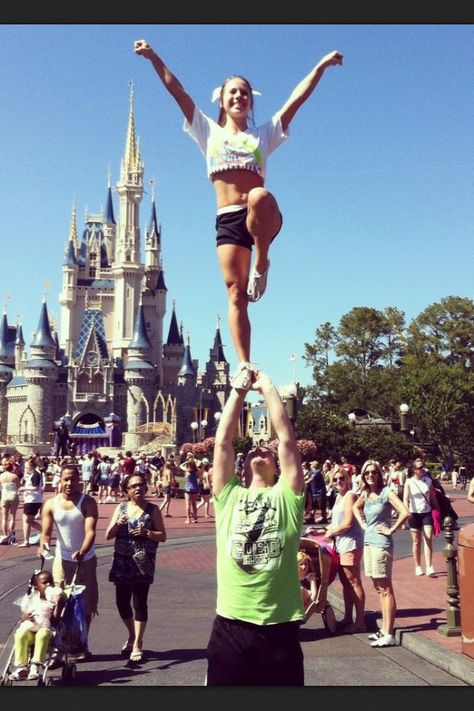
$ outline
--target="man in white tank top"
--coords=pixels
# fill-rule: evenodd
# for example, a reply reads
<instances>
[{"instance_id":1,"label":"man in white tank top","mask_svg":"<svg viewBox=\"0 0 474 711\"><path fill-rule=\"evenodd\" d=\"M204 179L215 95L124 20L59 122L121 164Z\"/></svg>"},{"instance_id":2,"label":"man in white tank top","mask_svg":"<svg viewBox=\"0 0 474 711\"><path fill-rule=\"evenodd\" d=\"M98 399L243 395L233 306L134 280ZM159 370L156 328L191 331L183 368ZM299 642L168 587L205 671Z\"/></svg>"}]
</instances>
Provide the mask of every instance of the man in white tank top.
<instances>
[{"instance_id":1,"label":"man in white tank top","mask_svg":"<svg viewBox=\"0 0 474 711\"><path fill-rule=\"evenodd\" d=\"M46 544L49 548L54 525L57 533L56 551L52 569L55 585L70 584L77 570L76 583L85 586L84 597L84 605L87 627L89 629L93 616L97 613L98 599L98 589L96 569L97 563L95 548L96 527L98 516L97 503L93 497L82 492L78 466L67 464L61 471L59 494L46 502L43 507L42 522L42 531L38 554L43 556ZM76 661L90 660L90 653L87 649Z\"/></svg>"}]
</instances>

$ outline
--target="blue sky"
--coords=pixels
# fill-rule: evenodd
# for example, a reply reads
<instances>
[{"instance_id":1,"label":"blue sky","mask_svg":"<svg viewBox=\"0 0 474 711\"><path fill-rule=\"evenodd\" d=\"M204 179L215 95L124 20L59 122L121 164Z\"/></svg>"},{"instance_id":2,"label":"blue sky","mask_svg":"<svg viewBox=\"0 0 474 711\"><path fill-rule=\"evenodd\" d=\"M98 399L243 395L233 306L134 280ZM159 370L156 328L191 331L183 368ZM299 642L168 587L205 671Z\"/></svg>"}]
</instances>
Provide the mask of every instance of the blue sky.
<instances>
[{"instance_id":1,"label":"blue sky","mask_svg":"<svg viewBox=\"0 0 474 711\"><path fill-rule=\"evenodd\" d=\"M328 320L335 325L353 306L396 307L405 312L407 323L429 305L450 294L473 298L474 150L473 25L302 25L129 25L12 25L0 25L2 170L0 174L0 262L2 266L1 299L6 300L9 324L21 316L27 348L38 322L45 281L49 283L48 308L58 322L64 244L69 234L72 204L76 201L80 234L86 209L97 214L105 203L109 166L115 184L124 150L129 104L129 80L134 82L136 127L145 164L145 184L155 178L158 219L162 226L162 253L169 300L163 333L167 337L173 297L178 319L190 335L192 355L203 367L212 345L218 313L227 356L232 368L237 365L226 319L227 299L216 260L214 228L215 198L199 149L182 130L182 115L146 60L133 54L133 41L144 37L153 45L203 111L214 117L218 111L210 99L212 90L231 74L244 74L261 93L255 108L257 124L266 121L284 102L292 90L326 52L336 49L344 54L344 66L331 68L290 125L290 138L268 160L266 186L275 194L284 218L284 227L272 247L268 290L261 302L249 306L252 325L252 356L281 386L294 378L308 384L312 377L302 358L305 342L313 342L315 329ZM150 216L150 193L144 196L141 209L142 234Z\"/></svg>"}]
</instances>

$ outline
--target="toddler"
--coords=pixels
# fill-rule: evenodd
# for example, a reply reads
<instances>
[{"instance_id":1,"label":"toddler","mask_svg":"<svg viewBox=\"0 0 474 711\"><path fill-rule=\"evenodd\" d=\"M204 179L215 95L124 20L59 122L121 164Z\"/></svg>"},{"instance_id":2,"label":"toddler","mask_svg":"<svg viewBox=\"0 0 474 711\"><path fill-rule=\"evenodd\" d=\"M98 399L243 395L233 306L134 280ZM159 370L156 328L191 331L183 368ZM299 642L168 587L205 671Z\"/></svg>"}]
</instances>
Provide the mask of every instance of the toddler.
<instances>
[{"instance_id":1,"label":"toddler","mask_svg":"<svg viewBox=\"0 0 474 711\"><path fill-rule=\"evenodd\" d=\"M51 571L42 571L33 576L32 582L33 588L32 592L25 597L21 605L21 622L15 634L15 671L9 676L12 680L17 681L38 679L44 666L49 645L53 635L53 625L58 622L65 597L61 588L54 586L53 578ZM33 653L28 673L28 648L33 645Z\"/></svg>"}]
</instances>

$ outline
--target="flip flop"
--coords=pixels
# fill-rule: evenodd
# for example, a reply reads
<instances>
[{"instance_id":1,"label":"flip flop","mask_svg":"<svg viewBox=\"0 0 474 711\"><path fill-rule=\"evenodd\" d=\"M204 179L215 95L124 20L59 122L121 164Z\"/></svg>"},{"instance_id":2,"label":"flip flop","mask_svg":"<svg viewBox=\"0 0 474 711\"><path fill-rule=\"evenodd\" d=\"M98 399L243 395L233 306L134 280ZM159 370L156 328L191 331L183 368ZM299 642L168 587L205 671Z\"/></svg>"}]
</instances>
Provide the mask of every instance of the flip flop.
<instances>
[{"instance_id":1,"label":"flip flop","mask_svg":"<svg viewBox=\"0 0 474 711\"><path fill-rule=\"evenodd\" d=\"M129 658L130 662L135 663L139 663L143 661L143 653L142 649L137 651L132 651Z\"/></svg>"}]
</instances>

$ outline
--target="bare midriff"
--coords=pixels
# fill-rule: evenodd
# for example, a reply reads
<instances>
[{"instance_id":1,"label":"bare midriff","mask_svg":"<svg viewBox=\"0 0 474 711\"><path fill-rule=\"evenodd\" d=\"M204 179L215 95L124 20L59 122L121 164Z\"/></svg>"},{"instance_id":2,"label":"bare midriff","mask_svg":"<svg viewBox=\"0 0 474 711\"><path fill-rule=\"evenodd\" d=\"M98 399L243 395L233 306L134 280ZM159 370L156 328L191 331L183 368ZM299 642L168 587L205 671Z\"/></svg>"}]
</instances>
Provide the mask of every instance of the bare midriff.
<instances>
[{"instance_id":1,"label":"bare midriff","mask_svg":"<svg viewBox=\"0 0 474 711\"><path fill-rule=\"evenodd\" d=\"M250 190L256 187L263 187L264 181L262 177L248 170L234 169L210 175L216 191L217 205L217 209L231 205L245 205L248 201L248 194Z\"/></svg>"}]
</instances>

